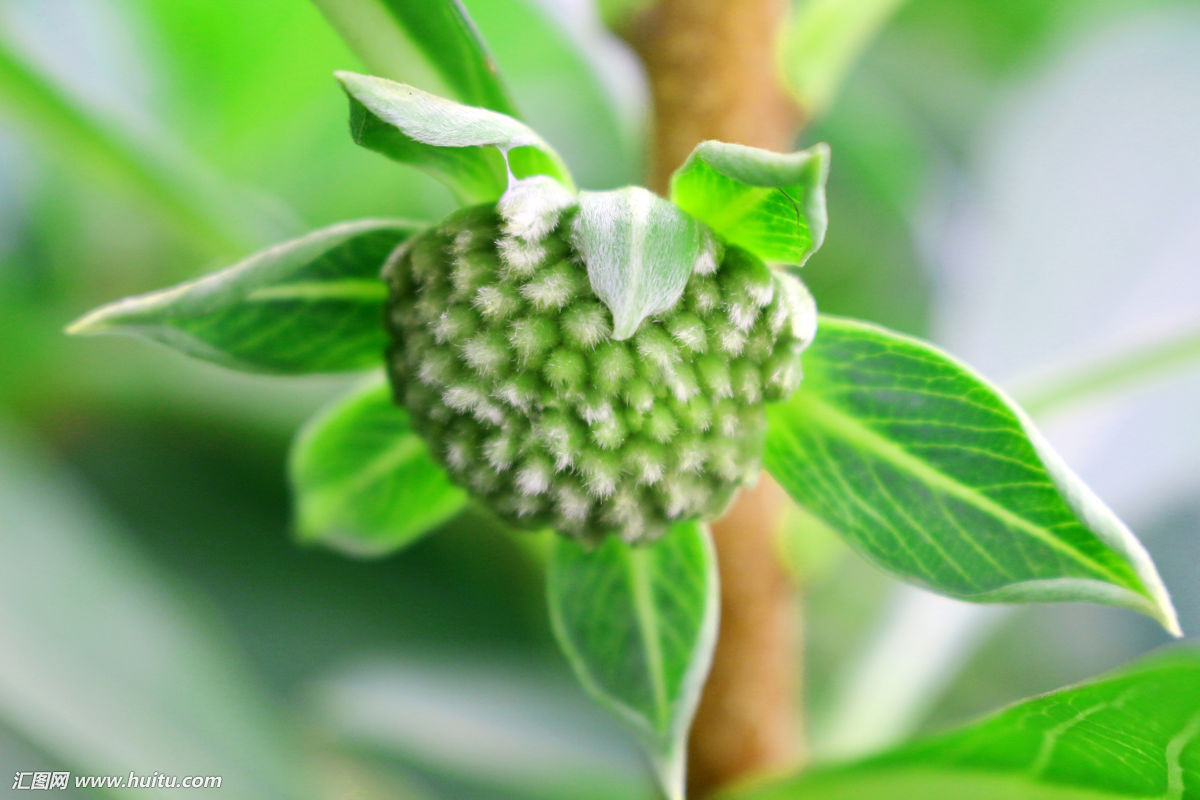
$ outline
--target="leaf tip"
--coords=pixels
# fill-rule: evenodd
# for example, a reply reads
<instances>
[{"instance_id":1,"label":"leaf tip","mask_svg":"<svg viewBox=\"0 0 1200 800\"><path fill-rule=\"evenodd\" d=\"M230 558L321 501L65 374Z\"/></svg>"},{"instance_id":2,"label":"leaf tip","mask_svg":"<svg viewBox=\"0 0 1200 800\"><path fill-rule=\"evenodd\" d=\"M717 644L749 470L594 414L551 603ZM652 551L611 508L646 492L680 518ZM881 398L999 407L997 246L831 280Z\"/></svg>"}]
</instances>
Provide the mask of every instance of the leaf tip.
<instances>
[{"instance_id":1,"label":"leaf tip","mask_svg":"<svg viewBox=\"0 0 1200 800\"><path fill-rule=\"evenodd\" d=\"M114 332L121 326L113 321L114 317L118 316L119 307L123 300L116 303L111 303L92 310L86 313L64 327L64 334L72 336L87 336Z\"/></svg>"}]
</instances>

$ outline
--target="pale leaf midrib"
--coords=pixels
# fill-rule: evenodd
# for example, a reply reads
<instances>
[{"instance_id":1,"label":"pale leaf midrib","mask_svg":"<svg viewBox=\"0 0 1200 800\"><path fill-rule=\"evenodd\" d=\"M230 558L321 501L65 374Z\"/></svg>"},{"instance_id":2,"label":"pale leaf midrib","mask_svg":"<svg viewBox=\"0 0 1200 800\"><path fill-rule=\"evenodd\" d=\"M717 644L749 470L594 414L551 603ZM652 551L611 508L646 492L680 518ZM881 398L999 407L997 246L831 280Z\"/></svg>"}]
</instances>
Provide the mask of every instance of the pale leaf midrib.
<instances>
[{"instance_id":1,"label":"pale leaf midrib","mask_svg":"<svg viewBox=\"0 0 1200 800\"><path fill-rule=\"evenodd\" d=\"M795 400L805 406L807 420L820 419L826 427L867 451L875 454L932 486L1021 531L1100 574L1117 585L1138 590L1142 587L1130 587L1123 577L1034 524L946 474L934 468L877 432L862 425L852 417L809 393L798 395Z\"/></svg>"},{"instance_id":2,"label":"pale leaf midrib","mask_svg":"<svg viewBox=\"0 0 1200 800\"><path fill-rule=\"evenodd\" d=\"M626 549L626 558L634 604L635 618L646 654L646 663L653 696L655 715L653 727L656 734L661 734L670 717L663 679L663 659L659 634L657 612L654 606L652 589L646 565L646 553L631 547Z\"/></svg>"}]
</instances>

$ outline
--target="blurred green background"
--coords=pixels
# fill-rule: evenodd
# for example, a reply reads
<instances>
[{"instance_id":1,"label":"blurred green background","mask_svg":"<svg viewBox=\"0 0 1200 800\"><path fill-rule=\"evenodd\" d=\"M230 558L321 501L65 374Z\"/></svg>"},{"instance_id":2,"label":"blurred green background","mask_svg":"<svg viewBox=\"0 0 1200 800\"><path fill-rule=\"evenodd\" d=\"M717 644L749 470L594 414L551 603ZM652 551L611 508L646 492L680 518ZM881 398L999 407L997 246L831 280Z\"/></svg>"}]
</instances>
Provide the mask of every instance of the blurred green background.
<instances>
[{"instance_id":1,"label":"blurred green background","mask_svg":"<svg viewBox=\"0 0 1200 800\"><path fill-rule=\"evenodd\" d=\"M269 379L232 374L129 339L69 340L63 325L97 304L202 274L269 243L333 221L383 215L435 220L452 206L442 187L352 145L332 70L361 66L312 4L291 0L0 0L0 771L69 770L77 774L222 775L228 797L470 798L651 798L652 781L625 735L578 691L551 640L543 607L538 541L514 538L467 514L400 555L366 563L292 542L284 457L294 428L351 378ZM823 310L863 317L934 339L1021 396L1035 400L1078 371L1200 332L1200 6L1164 0L909 0L867 49L801 143L831 142L830 237L805 274ZM787 547L806 591L808 728L816 755L848 756L1104 670L1164 641L1152 623L1119 611L1090 607L976 608L902 588L798 522ZM1038 419L1066 458L1146 541L1177 601L1185 631L1200 630L1200 496L1200 370L1195 361L1040 409ZM584 188L622 186L640 175L646 89L636 62L588 0L466 0L528 120L563 152Z\"/></svg>"}]
</instances>

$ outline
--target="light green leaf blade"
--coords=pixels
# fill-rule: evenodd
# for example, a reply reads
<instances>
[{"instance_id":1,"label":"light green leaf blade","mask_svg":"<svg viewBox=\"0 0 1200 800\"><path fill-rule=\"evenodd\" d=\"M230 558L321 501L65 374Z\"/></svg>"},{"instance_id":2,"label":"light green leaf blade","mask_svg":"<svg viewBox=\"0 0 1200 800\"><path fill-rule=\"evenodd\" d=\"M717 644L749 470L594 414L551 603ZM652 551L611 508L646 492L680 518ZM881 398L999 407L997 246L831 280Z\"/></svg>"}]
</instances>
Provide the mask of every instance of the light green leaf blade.
<instances>
[{"instance_id":1,"label":"light green leaf blade","mask_svg":"<svg viewBox=\"0 0 1200 800\"><path fill-rule=\"evenodd\" d=\"M89 313L67 328L71 334L123 333L137 335L173 347L183 353L243 371L294 374L364 369L380 364L387 343L382 318L386 289L379 276L384 260L399 242L420 229L420 224L394 220L365 220L335 225L265 250L227 269L178 286L114 302Z\"/></svg>"},{"instance_id":2,"label":"light green leaf blade","mask_svg":"<svg viewBox=\"0 0 1200 800\"><path fill-rule=\"evenodd\" d=\"M1064 465L1021 410L1001 392L965 366L927 344L859 321L823 316L813 346L805 353L805 383L791 399L770 409L765 465L788 492L879 566L934 591L972 601L1021 602L1088 601L1131 608L1156 618L1171 632L1179 633L1174 610L1149 556L1124 524Z\"/></svg>"},{"instance_id":3,"label":"light green leaf blade","mask_svg":"<svg viewBox=\"0 0 1200 800\"><path fill-rule=\"evenodd\" d=\"M407 545L459 512L467 500L464 492L453 484L429 453L424 441L412 430L407 412L393 402L389 385L380 377L349 393L313 418L299 433L290 456L289 473L295 500L297 535L303 540L320 543L355 555L382 555Z\"/></svg>"},{"instance_id":4,"label":"light green leaf blade","mask_svg":"<svg viewBox=\"0 0 1200 800\"><path fill-rule=\"evenodd\" d=\"M923 800L1115 800L1119 798L1158 798L1178 800L1200 797L1200 651L1186 649L1162 654L1084 685L1029 700L963 728L914 743L861 762L814 771L809 774L731 795L742 800L906 800L919 797Z\"/></svg>"},{"instance_id":5,"label":"light green leaf blade","mask_svg":"<svg viewBox=\"0 0 1200 800\"><path fill-rule=\"evenodd\" d=\"M718 623L718 589L715 556L707 526L694 522L676 524L666 536L650 546L630 546L613 536L592 550L559 536L551 555L547 583L550 614L556 637L581 683L599 701L638 733L656 764L664 788L671 800L682 800L686 738L711 661Z\"/></svg>"},{"instance_id":6,"label":"light green leaf blade","mask_svg":"<svg viewBox=\"0 0 1200 800\"><path fill-rule=\"evenodd\" d=\"M807 150L784 154L724 142L706 141L697 146L684 164L671 178L671 199L676 205L702 221L730 243L743 247L766 261L801 266L823 243L827 225L825 190L830 155L828 145L819 144Z\"/></svg>"},{"instance_id":7,"label":"light green leaf blade","mask_svg":"<svg viewBox=\"0 0 1200 800\"><path fill-rule=\"evenodd\" d=\"M559 155L535 132L516 119L488 109L463 105L387 79L347 72L335 73L351 101L350 125L354 142L399 162L423 168L450 187L464 204L495 201L507 187L509 175L521 178L544 174L554 178L568 188L575 188Z\"/></svg>"},{"instance_id":8,"label":"light green leaf blade","mask_svg":"<svg viewBox=\"0 0 1200 800\"><path fill-rule=\"evenodd\" d=\"M572 224L572 240L584 259L592 289L613 314L613 339L624 340L632 336L645 317L670 309L677 302L693 270L700 264L715 266L714 246L711 237L700 224L673 205L640 186L602 192L581 192L579 199L579 210Z\"/></svg>"},{"instance_id":9,"label":"light green leaf blade","mask_svg":"<svg viewBox=\"0 0 1200 800\"><path fill-rule=\"evenodd\" d=\"M313 0L342 36L372 70L395 79L418 83L409 74L414 71L411 59L404 58L408 52L415 51L437 76L438 82L463 103L517 116L516 109L500 78L496 65L470 17L460 0L439 0L435 2L413 2L409 0Z\"/></svg>"}]
</instances>

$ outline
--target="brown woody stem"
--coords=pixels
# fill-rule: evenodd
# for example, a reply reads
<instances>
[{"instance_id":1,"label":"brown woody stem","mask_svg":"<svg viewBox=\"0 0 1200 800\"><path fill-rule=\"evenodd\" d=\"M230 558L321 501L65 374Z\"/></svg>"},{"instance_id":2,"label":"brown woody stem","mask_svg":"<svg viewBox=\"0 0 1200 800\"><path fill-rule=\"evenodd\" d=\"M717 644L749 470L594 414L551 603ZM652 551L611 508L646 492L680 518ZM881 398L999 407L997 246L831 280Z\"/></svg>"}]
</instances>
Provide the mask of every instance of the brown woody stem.
<instances>
[{"instance_id":1,"label":"brown woody stem","mask_svg":"<svg viewBox=\"0 0 1200 800\"><path fill-rule=\"evenodd\" d=\"M742 492L727 514L713 526L722 586L721 627L713 665L689 740L689 795L702 798L748 775L778 767L799 757L798 693L800 684L799 601L776 552L775 538L786 499L779 488L765 473L757 488ZM775 40L788 7L787 0L664 0L631 22L626 35L645 62L653 99L653 132L649 184L665 194L671 173L701 140L714 139L782 151L792 150L803 114L779 86Z\"/></svg>"}]
</instances>

